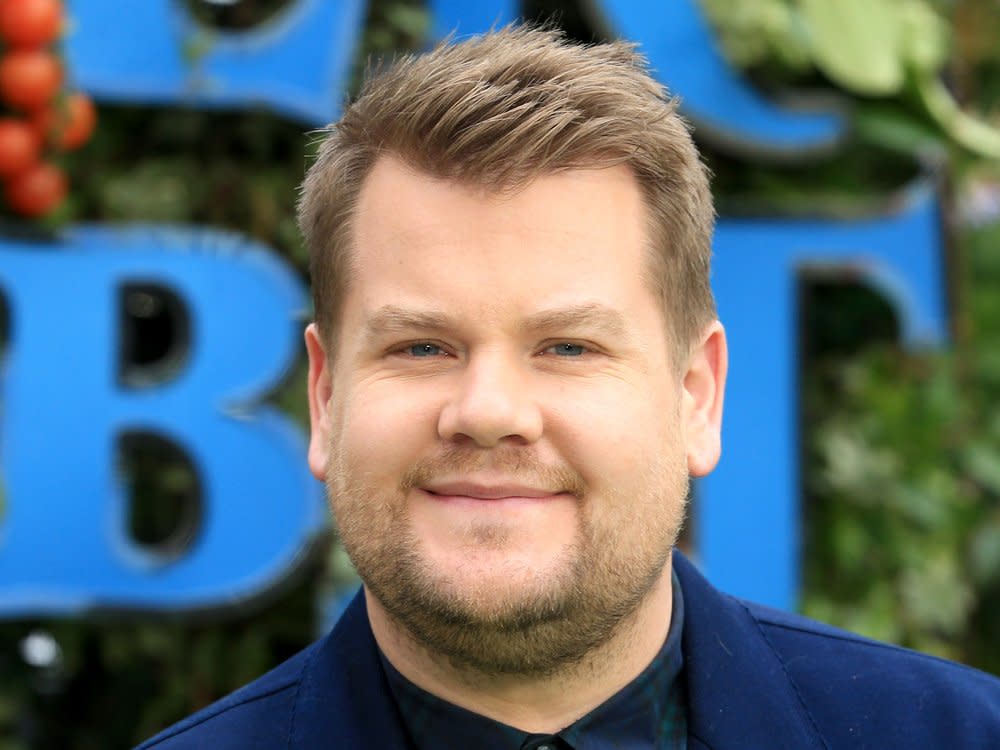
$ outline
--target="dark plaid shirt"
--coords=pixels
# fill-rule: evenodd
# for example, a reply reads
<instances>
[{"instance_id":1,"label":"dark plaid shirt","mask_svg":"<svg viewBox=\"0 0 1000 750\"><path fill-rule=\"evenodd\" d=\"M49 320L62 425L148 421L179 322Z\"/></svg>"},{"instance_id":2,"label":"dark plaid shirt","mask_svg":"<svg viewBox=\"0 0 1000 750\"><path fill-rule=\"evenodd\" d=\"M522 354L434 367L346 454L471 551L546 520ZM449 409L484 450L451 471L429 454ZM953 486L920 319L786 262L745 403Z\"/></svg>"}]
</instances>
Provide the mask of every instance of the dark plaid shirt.
<instances>
[{"instance_id":1,"label":"dark plaid shirt","mask_svg":"<svg viewBox=\"0 0 1000 750\"><path fill-rule=\"evenodd\" d=\"M445 748L473 748L483 750L686 750L686 710L683 684L681 638L684 614L683 598L676 576L673 576L673 611L668 635L659 653L643 672L616 694L582 718L555 734L530 734L451 704L428 693L407 680L382 655L382 661L392 692L413 742L418 750L441 750Z\"/></svg>"}]
</instances>

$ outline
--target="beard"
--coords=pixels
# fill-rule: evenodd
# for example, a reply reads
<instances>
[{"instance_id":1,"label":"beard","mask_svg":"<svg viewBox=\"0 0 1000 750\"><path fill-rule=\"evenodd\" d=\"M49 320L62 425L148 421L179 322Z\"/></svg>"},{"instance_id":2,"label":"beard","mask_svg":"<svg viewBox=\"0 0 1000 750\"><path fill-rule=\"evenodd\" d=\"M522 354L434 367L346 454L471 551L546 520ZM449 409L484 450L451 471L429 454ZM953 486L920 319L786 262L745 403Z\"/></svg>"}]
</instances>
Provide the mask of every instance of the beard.
<instances>
[{"instance_id":1,"label":"beard","mask_svg":"<svg viewBox=\"0 0 1000 750\"><path fill-rule=\"evenodd\" d=\"M484 452L456 447L412 466L391 491L373 480L370 472L356 471L340 445L331 444L327 472L327 489L339 537L366 587L388 613L417 643L449 662L454 668L486 675L548 676L579 663L618 633L659 581L681 528L688 491L687 467L675 449L662 452L663 458L633 485L646 497L622 496L612 488L593 498L581 475L564 467L545 466L522 447ZM425 558L407 510L407 495L436 477L470 474L486 469L536 486L557 487L577 500L577 526L571 542L562 547L559 567L543 571L521 570L508 580L485 582L459 581L452 571L438 569ZM468 530L473 544L485 549L502 550L506 540L505 528L485 522ZM595 503L607 511L600 522L595 517Z\"/></svg>"}]
</instances>

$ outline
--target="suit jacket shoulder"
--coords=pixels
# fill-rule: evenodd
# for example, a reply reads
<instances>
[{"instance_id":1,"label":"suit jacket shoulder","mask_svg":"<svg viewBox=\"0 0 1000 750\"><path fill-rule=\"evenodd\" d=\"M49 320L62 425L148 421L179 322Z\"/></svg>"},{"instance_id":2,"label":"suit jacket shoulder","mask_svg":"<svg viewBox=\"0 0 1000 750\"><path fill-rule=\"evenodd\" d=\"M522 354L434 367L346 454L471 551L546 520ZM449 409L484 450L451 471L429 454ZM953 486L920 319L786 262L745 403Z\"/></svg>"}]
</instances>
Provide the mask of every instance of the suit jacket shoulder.
<instances>
[{"instance_id":1,"label":"suit jacket shoulder","mask_svg":"<svg viewBox=\"0 0 1000 750\"><path fill-rule=\"evenodd\" d=\"M366 747L411 748L388 687L369 625L363 597L359 592L331 633L259 679L146 741L135 750L310 750Z\"/></svg>"},{"instance_id":2,"label":"suit jacket shoulder","mask_svg":"<svg viewBox=\"0 0 1000 750\"><path fill-rule=\"evenodd\" d=\"M748 608L761 625L763 635L780 656L790 679L796 684L812 718L832 747L886 747L885 738L892 738L897 747L946 747L980 748L1000 747L1000 680L963 665L872 640L785 613L759 607Z\"/></svg>"},{"instance_id":3,"label":"suit jacket shoulder","mask_svg":"<svg viewBox=\"0 0 1000 750\"><path fill-rule=\"evenodd\" d=\"M319 644L314 644L253 682L162 732L139 746L138 750L179 750L183 748L210 747L214 750L226 750L240 748L268 750L287 747L289 727L304 668L314 656Z\"/></svg>"},{"instance_id":4,"label":"suit jacket shoulder","mask_svg":"<svg viewBox=\"0 0 1000 750\"><path fill-rule=\"evenodd\" d=\"M681 556L674 557L685 595L685 669L688 681L689 731L694 741L691 747L724 748L821 748L828 750L871 748L1000 748L1000 679L958 664L875 641L797 616L739 600L717 591Z\"/></svg>"}]
</instances>

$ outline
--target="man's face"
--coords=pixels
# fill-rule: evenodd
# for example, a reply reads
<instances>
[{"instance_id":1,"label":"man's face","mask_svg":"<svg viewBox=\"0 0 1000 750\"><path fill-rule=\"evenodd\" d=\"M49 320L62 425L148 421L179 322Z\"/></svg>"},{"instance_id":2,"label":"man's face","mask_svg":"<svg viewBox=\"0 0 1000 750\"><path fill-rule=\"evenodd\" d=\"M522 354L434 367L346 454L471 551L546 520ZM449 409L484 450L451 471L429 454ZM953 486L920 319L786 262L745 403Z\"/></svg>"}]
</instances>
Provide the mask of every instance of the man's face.
<instances>
[{"instance_id":1,"label":"man's face","mask_svg":"<svg viewBox=\"0 0 1000 750\"><path fill-rule=\"evenodd\" d=\"M637 183L628 169L578 170L541 177L513 195L501 195L417 173L391 158L378 161L360 193L354 225L352 274L341 313L336 352L325 353L313 327L308 333L313 430L309 466L326 481L341 537L371 595L420 642L460 664L488 672L548 673L607 640L661 580L683 516L689 473L705 473L716 456L725 352L720 328L695 348L693 369L673 366L662 307L646 282L645 210Z\"/></svg>"}]
</instances>

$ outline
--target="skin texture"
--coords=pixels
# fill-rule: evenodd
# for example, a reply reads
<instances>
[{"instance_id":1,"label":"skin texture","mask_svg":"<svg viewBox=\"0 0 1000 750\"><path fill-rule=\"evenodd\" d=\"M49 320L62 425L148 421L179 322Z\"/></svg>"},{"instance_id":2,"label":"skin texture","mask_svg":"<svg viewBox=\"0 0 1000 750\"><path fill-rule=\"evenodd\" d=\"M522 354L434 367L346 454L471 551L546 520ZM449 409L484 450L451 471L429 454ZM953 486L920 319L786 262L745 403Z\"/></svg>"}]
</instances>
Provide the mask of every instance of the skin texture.
<instances>
[{"instance_id":1,"label":"skin texture","mask_svg":"<svg viewBox=\"0 0 1000 750\"><path fill-rule=\"evenodd\" d=\"M310 358L311 470L325 481L343 542L365 583L373 632L390 661L414 683L452 702L529 731L557 731L611 696L646 667L666 637L671 607L669 554L682 523L689 476L705 475L717 463L726 357L725 335L717 321L707 327L679 368L671 360L668 324L647 280L646 214L638 185L627 167L546 174L512 195L436 179L383 156L364 183L355 218L352 275L342 309L336 351L327 352L314 325L305 333Z\"/></svg>"}]
</instances>

